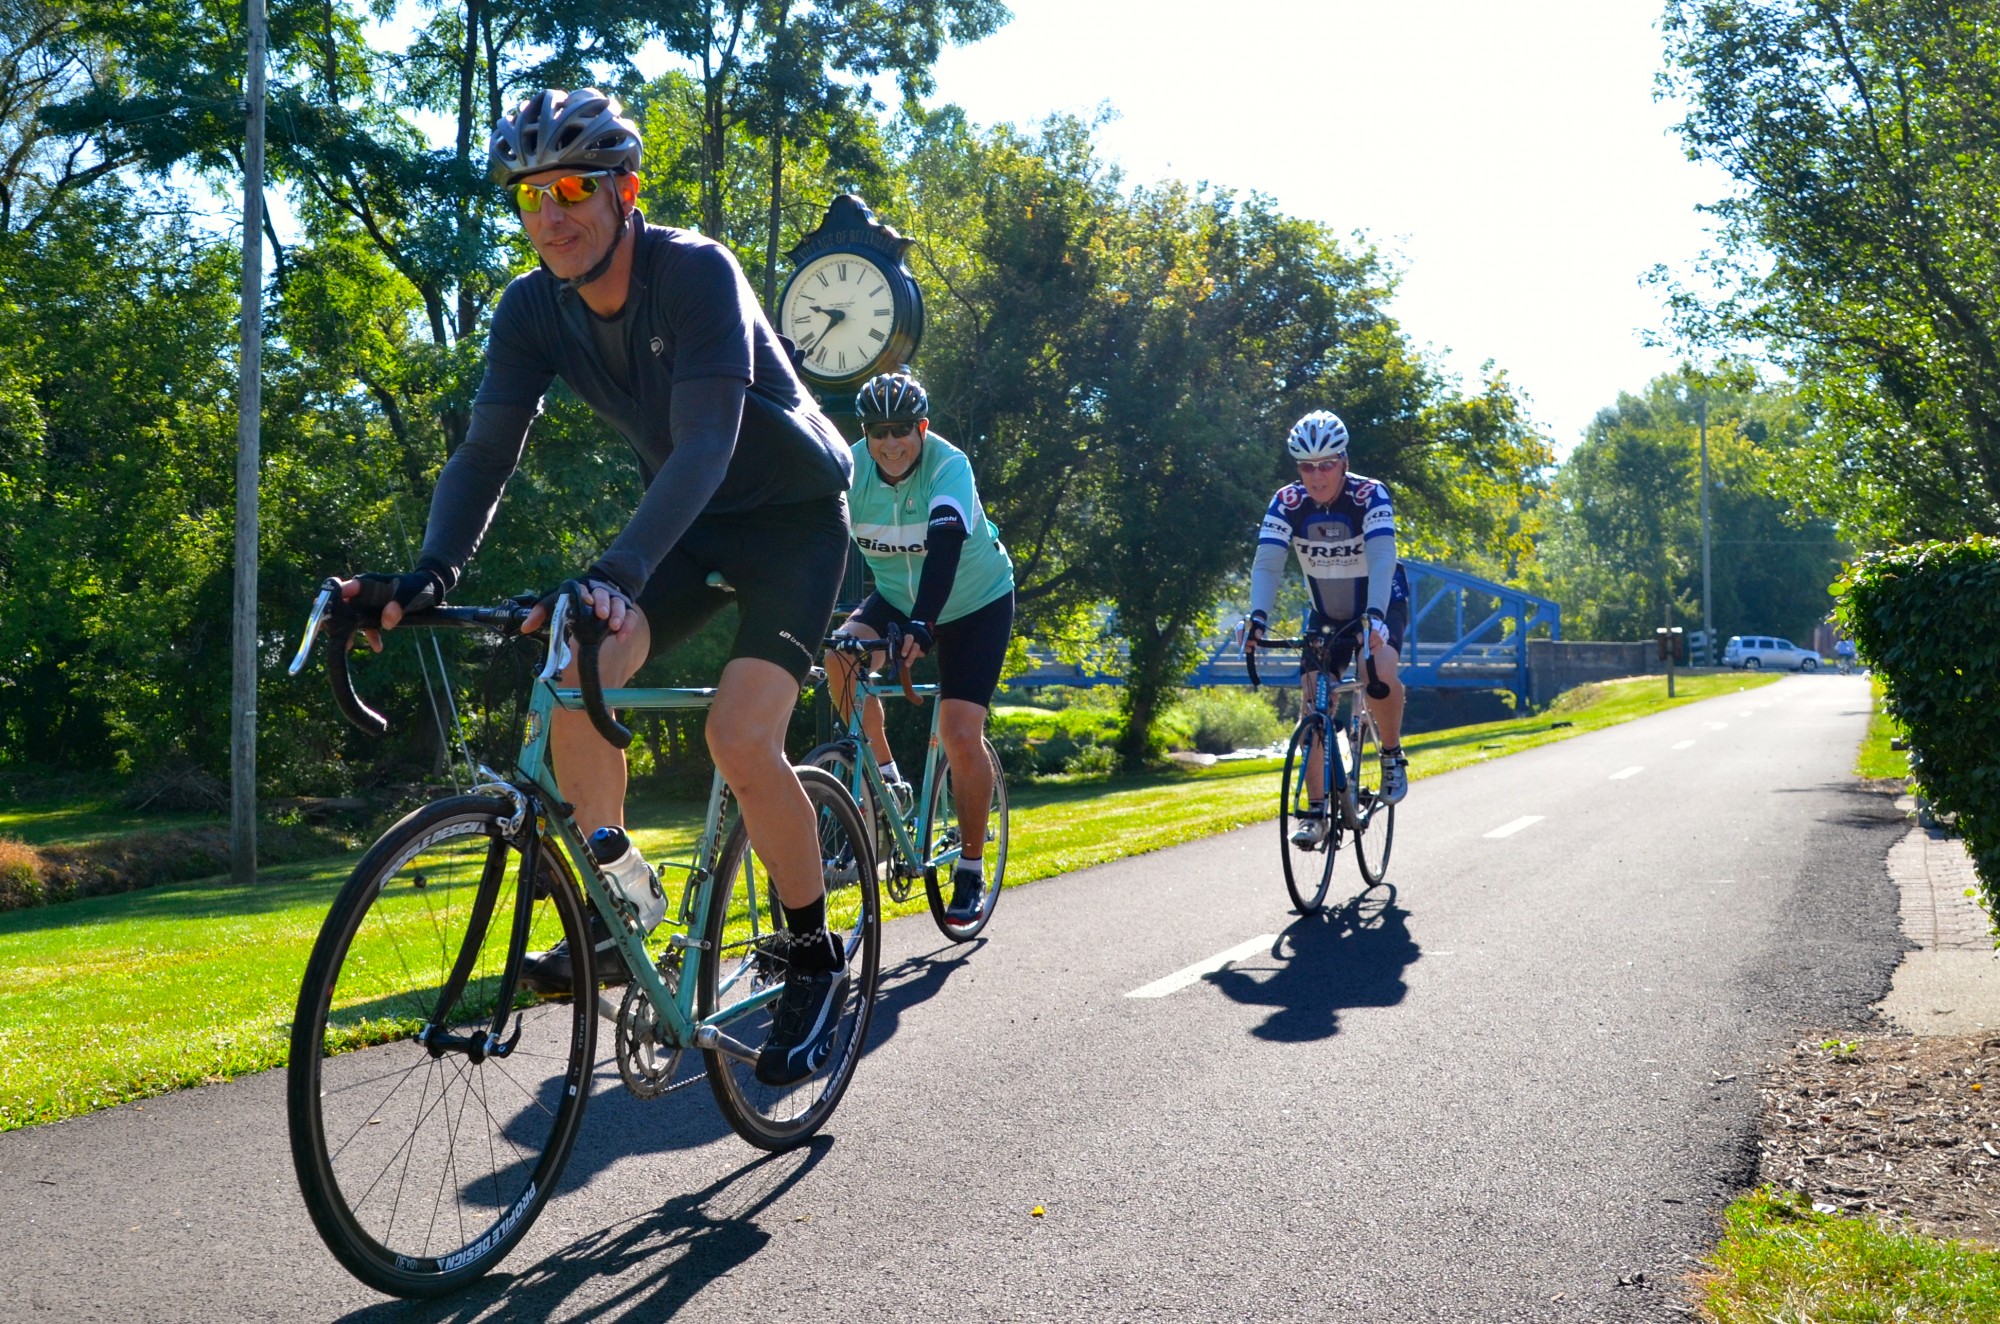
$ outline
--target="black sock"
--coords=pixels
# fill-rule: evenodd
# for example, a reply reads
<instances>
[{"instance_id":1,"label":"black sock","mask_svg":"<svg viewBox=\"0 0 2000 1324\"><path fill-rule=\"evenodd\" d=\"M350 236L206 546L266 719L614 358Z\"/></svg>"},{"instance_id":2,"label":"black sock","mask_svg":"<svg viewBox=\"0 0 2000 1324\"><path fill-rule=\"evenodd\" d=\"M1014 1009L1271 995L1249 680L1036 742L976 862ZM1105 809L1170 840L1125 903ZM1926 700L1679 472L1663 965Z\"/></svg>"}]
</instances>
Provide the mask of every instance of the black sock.
<instances>
[{"instance_id":1,"label":"black sock","mask_svg":"<svg viewBox=\"0 0 2000 1324\"><path fill-rule=\"evenodd\" d=\"M826 929L826 901L823 895L805 906L796 908L789 906L783 907L787 930L794 934L803 935Z\"/></svg>"}]
</instances>

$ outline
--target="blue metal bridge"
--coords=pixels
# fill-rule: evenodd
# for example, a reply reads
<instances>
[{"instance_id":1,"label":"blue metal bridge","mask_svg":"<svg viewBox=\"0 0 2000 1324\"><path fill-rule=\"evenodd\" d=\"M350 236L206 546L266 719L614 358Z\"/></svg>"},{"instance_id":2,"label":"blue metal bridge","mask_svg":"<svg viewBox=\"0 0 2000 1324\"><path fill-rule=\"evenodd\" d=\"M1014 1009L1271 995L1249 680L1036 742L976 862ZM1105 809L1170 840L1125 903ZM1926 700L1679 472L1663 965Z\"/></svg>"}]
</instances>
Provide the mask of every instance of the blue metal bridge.
<instances>
[{"instance_id":1,"label":"blue metal bridge","mask_svg":"<svg viewBox=\"0 0 2000 1324\"><path fill-rule=\"evenodd\" d=\"M1559 604L1518 589L1432 563L1405 560L1412 596L1411 619L1402 648L1404 684L1419 688L1506 689L1525 705L1530 694L1529 634L1544 626L1550 639L1561 639ZM1206 659L1191 672L1184 684L1195 687L1248 684L1248 677L1234 631L1211 643ZM1088 686L1121 683L1118 676L1060 662L1031 650L1037 665L1030 672L1008 679L1011 687L1050 685Z\"/></svg>"}]
</instances>

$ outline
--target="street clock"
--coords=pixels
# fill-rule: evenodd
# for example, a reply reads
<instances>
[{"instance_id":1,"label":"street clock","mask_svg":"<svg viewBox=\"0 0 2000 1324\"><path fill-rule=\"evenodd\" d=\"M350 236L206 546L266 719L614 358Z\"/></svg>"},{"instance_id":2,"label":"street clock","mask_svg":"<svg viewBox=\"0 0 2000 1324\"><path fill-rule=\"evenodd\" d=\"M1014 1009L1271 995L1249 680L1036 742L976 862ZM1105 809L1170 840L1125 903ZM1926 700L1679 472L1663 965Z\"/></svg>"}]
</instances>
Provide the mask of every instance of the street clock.
<instances>
[{"instance_id":1,"label":"street clock","mask_svg":"<svg viewBox=\"0 0 2000 1324\"><path fill-rule=\"evenodd\" d=\"M779 300L779 330L798 344L802 355L801 374L832 408L844 413L851 394L871 376L907 366L915 356L923 332L924 312L921 293L903 258L913 241L878 221L860 197L842 193L832 201L818 228L801 239L787 255L796 266Z\"/></svg>"}]
</instances>

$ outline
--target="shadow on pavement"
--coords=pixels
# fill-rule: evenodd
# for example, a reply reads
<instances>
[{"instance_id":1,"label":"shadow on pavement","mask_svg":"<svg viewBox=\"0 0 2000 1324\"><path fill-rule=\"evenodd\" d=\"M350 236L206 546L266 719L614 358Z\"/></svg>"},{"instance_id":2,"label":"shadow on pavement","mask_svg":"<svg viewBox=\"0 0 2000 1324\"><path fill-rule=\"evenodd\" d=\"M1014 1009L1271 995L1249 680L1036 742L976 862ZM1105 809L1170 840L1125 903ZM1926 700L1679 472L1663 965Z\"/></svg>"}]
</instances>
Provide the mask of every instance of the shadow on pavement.
<instances>
[{"instance_id":1,"label":"shadow on pavement","mask_svg":"<svg viewBox=\"0 0 2000 1324\"><path fill-rule=\"evenodd\" d=\"M1360 893L1338 908L1328 907L1317 915L1300 917L1279 935L1268 964L1241 962L1205 977L1234 1001L1275 1009L1251 1034L1274 1042L1302 1042L1332 1037L1340 1031L1340 1012L1346 1008L1395 1006L1407 995L1402 972L1422 954L1408 930L1408 913L1396 906L1394 888L1386 885Z\"/></svg>"},{"instance_id":2,"label":"shadow on pavement","mask_svg":"<svg viewBox=\"0 0 2000 1324\"><path fill-rule=\"evenodd\" d=\"M597 1061L593 1073L593 1092L582 1129L567 1165L556 1197L587 1183L609 1166L638 1155L690 1149L733 1135L703 1077L703 1055L691 1049L683 1055L676 1076L676 1092L648 1101L629 1094L620 1083L614 1057L614 1025L600 1018ZM965 961L986 944L983 938L964 944L945 944L932 951L913 955L880 970L876 1003L858 1074L867 1070L866 1059L897 1032L903 1015L936 994Z\"/></svg>"},{"instance_id":3,"label":"shadow on pavement","mask_svg":"<svg viewBox=\"0 0 2000 1324\"><path fill-rule=\"evenodd\" d=\"M756 1223L759 1214L815 1168L835 1142L823 1134L797 1150L760 1156L702 1190L670 1199L654 1212L589 1235L518 1274L493 1273L447 1299L428 1302L382 1302L343 1316L348 1321L432 1321L465 1324L481 1320L546 1319L587 1285L617 1282L616 1291L589 1306L585 1316L663 1320L673 1317L711 1283L749 1261L767 1245L772 1235Z\"/></svg>"}]
</instances>

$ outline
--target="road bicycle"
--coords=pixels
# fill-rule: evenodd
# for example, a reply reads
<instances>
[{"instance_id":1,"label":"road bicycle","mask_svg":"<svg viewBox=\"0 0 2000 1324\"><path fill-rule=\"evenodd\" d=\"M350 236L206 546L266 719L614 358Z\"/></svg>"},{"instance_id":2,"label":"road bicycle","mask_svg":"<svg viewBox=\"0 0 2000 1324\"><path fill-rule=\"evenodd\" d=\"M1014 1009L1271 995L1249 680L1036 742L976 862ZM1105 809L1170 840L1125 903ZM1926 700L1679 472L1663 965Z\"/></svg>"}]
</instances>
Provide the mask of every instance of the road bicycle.
<instances>
[{"instance_id":1,"label":"road bicycle","mask_svg":"<svg viewBox=\"0 0 2000 1324\"><path fill-rule=\"evenodd\" d=\"M669 913L648 939L637 908L596 867L547 761L549 722L556 709L585 711L600 734L622 749L632 738L610 710L702 710L714 700L713 689L602 688L597 651L606 630L572 583L556 598L545 664L531 687L521 745L509 776L479 766L479 785L410 812L367 850L331 907L306 968L291 1033L287 1102L294 1167L313 1222L333 1254L362 1282L394 1296L436 1296L458 1289L491 1269L524 1235L554 1190L576 1137L590 1090L599 1015L614 1022L618 1076L632 1094L653 1099L705 1077L727 1122L748 1143L772 1151L799 1145L825 1124L847 1088L866 1041L880 965L879 897L869 833L848 790L823 769L798 770L819 829L821 858L856 857L864 867L828 894L828 926L846 947L850 986L826 1059L805 1082L777 1089L757 1082L752 1068L788 970L782 913L722 775L713 778L701 833L687 859L660 862ZM343 604L332 580L322 587L292 671L303 667L321 632L337 706L359 728L380 735L388 723L357 696L346 658L356 630L376 626L380 615ZM518 636L528 601L487 608L441 607L408 615L400 628L481 630ZM572 963L571 993L543 997L522 986L522 959L563 939ZM599 989L586 915L593 910L609 929L632 977L617 1005ZM683 1052L698 1049L704 1072L677 1079ZM581 686L558 684L573 654Z\"/></svg>"},{"instance_id":2,"label":"road bicycle","mask_svg":"<svg viewBox=\"0 0 2000 1324\"><path fill-rule=\"evenodd\" d=\"M863 728L862 715L866 698L884 699L899 693L914 704L938 698L939 686L913 684L899 659L894 684L865 669L872 652L900 659L900 632L892 624L881 639L868 640L844 635L828 636L822 647L851 660L856 675L844 733L809 752L803 763L828 771L850 790L867 820L875 825L876 861L890 896L897 904L909 900L921 878L934 922L946 938L962 943L978 936L989 924L1004 882L1009 838L1007 787L997 752L989 740L981 739L993 778L984 834L985 890L977 916L963 923L946 915L952 869L964 854L951 768L939 736L942 702L934 702L923 773L907 805L887 785ZM835 689L841 682L829 677L821 682L825 701L838 713Z\"/></svg>"},{"instance_id":3,"label":"road bicycle","mask_svg":"<svg viewBox=\"0 0 2000 1324\"><path fill-rule=\"evenodd\" d=\"M1303 710L1289 743L1283 769L1278 823L1285 884L1300 914L1316 914L1323 906L1340 848L1351 837L1359 870L1369 887L1384 881L1393 842L1395 805L1381 796L1383 771L1379 730L1367 700L1387 697L1389 687L1378 679L1366 636L1361 645L1367 681L1352 673L1335 682L1325 664L1335 644L1366 626L1365 615L1337 629L1322 627L1296 639L1265 638L1244 653L1252 687L1259 685L1255 654L1266 650L1301 651L1309 670L1316 672L1312 703ZM1301 846L1291 838L1298 825L1323 821L1327 829L1317 845ZM1320 807L1313 807L1307 774L1309 758L1319 760ZM1349 700L1345 721L1337 714L1342 697Z\"/></svg>"}]
</instances>

